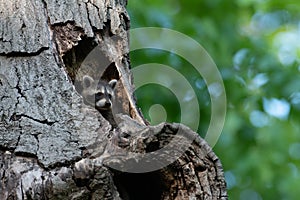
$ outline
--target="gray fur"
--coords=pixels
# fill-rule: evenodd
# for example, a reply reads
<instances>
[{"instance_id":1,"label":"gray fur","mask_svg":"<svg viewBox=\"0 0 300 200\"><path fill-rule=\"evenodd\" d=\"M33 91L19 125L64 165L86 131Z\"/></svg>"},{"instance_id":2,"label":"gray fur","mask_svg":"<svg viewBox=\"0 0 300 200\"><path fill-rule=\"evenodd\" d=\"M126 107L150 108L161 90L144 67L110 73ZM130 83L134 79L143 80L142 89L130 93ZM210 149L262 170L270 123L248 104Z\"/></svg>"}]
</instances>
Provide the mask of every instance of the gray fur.
<instances>
[{"instance_id":1,"label":"gray fur","mask_svg":"<svg viewBox=\"0 0 300 200\"><path fill-rule=\"evenodd\" d=\"M116 85L117 81L116 79L113 79L107 83L107 82L101 80L97 83L93 78L88 75L84 75L83 78L82 84L83 88L82 95L85 103L95 107L96 109L101 110L107 110L111 109L113 97L114 97L114 89Z\"/></svg>"}]
</instances>

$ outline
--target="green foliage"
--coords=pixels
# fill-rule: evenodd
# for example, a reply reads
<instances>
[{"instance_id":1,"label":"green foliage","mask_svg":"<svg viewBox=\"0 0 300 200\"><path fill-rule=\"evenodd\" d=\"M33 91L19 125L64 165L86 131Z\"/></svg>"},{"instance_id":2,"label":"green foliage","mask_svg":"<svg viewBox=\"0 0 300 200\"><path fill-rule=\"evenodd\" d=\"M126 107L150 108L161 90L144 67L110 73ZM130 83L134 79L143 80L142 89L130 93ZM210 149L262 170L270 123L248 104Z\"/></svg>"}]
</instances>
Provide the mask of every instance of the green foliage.
<instances>
[{"instance_id":1,"label":"green foliage","mask_svg":"<svg viewBox=\"0 0 300 200\"><path fill-rule=\"evenodd\" d=\"M241 0L230 1L212 0L164 0L129 0L128 8L131 18L132 28L153 26L170 28L182 32L199 42L207 51L216 63L222 75L226 89L227 99L227 113L226 122L221 136L214 150L220 158L223 164L227 182L230 199L298 199L300 194L300 124L300 33L299 29L300 13L300 5L298 0L275 1ZM210 97L205 83L200 75L183 59L169 52L154 50L141 50L131 52L131 61L133 66L154 62L171 66L185 76L196 92L200 107L201 115L200 127L198 131L202 135L206 131L210 121ZM167 121L179 122L181 113L178 107L178 103L167 89L149 85L139 89L136 92L139 105L150 120L147 110L154 104L162 104L168 114Z\"/></svg>"}]
</instances>

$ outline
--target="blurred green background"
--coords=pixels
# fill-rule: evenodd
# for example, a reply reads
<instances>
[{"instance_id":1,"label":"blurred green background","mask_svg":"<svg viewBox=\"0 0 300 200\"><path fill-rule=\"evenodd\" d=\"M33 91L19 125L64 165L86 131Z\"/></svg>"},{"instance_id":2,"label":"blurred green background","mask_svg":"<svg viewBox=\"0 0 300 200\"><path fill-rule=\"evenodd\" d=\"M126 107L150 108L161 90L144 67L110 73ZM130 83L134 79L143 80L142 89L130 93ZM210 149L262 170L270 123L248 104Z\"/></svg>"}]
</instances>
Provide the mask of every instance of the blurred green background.
<instances>
[{"instance_id":1,"label":"blurred green background","mask_svg":"<svg viewBox=\"0 0 300 200\"><path fill-rule=\"evenodd\" d=\"M184 33L201 44L215 61L222 76L225 85L227 98L227 109L226 120L221 136L213 149L221 160L223 165L230 199L252 200L269 199L300 199L300 50L300 4L298 0L233 0L229 1L209 0L128 0L128 9L131 19L131 28L146 27L165 27ZM200 75L184 59L169 52L147 49L130 52L132 67L147 63L159 63L171 66L185 76L195 91L199 102L201 115L199 134L204 137L210 121L210 97L205 83ZM161 119L153 114L159 106L150 107L158 103L165 109L166 120L170 122L180 122L181 115L178 101L172 93L166 88L153 84L144 86L136 90L138 103L147 119L156 125Z\"/></svg>"}]
</instances>

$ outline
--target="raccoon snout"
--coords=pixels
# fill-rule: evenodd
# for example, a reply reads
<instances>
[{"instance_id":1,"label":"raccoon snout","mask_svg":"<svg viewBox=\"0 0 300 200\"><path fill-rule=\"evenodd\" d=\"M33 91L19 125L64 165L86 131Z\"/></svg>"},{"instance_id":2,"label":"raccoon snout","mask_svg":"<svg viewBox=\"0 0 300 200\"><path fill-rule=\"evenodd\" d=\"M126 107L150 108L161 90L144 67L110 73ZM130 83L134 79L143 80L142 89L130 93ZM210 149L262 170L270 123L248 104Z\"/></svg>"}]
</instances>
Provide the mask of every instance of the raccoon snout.
<instances>
[{"instance_id":1,"label":"raccoon snout","mask_svg":"<svg viewBox=\"0 0 300 200\"><path fill-rule=\"evenodd\" d=\"M105 105L105 107L111 107L111 103L110 102L106 102Z\"/></svg>"},{"instance_id":2,"label":"raccoon snout","mask_svg":"<svg viewBox=\"0 0 300 200\"><path fill-rule=\"evenodd\" d=\"M101 109L105 110L106 109L110 109L112 105L113 104L109 101L111 100L107 100L104 99L97 101L96 104L95 103L97 109Z\"/></svg>"}]
</instances>

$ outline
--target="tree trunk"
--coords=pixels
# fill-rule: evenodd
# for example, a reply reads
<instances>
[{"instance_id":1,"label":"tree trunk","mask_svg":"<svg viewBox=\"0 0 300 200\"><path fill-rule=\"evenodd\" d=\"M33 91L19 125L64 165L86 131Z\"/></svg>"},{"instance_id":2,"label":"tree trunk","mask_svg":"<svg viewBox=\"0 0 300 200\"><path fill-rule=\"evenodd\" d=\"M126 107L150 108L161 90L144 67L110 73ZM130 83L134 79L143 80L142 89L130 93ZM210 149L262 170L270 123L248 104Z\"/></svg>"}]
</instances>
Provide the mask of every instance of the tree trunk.
<instances>
[{"instance_id":1,"label":"tree trunk","mask_svg":"<svg viewBox=\"0 0 300 200\"><path fill-rule=\"evenodd\" d=\"M0 199L171 199L227 199L225 184L221 163L206 142L195 133L183 125L166 123L156 126L147 126L135 104L133 94L134 90L130 71L128 39L129 18L125 8L127 0L52 1L44 0L39 1L21 0L10 1L0 0L0 176ZM88 74L95 79L118 79L114 107L116 128L94 108L85 104L80 96L82 76Z\"/></svg>"}]
</instances>

